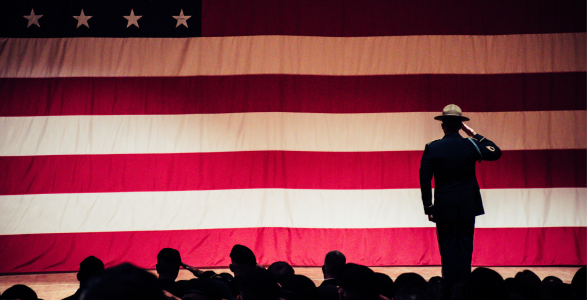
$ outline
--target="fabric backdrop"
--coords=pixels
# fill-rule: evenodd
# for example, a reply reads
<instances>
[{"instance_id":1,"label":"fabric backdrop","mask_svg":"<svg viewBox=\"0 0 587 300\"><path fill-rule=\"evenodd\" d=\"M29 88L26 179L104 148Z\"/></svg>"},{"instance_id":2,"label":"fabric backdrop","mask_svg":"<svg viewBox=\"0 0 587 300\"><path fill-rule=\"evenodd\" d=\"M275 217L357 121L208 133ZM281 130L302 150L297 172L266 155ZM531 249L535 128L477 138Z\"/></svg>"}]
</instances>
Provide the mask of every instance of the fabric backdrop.
<instances>
[{"instance_id":1,"label":"fabric backdrop","mask_svg":"<svg viewBox=\"0 0 587 300\"><path fill-rule=\"evenodd\" d=\"M320 266L327 251L337 249L345 253L348 261L372 266L440 264L434 225L423 215L417 171L425 144L442 136L439 122L432 120L449 103L460 105L474 130L499 144L504 153L499 161L479 163L476 168L487 215L477 217L473 265L579 265L587 263L586 11L585 1L534 0L452 1L420 0L407 1L303 0L102 1L30 0L0 2L0 273L77 270L82 259L93 254L110 266L126 261L153 269L157 252L164 247L177 248L188 265L228 266L230 249L236 242L251 247L262 265L282 260L298 266Z\"/></svg>"}]
</instances>

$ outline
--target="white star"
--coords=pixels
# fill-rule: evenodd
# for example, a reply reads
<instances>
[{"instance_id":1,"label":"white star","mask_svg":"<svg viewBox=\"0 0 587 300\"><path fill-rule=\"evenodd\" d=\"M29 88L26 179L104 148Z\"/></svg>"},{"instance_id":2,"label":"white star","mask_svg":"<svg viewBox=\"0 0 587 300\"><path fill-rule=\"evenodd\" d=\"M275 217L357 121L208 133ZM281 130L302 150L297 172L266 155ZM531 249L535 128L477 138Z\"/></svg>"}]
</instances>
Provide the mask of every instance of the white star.
<instances>
[{"instance_id":1,"label":"white star","mask_svg":"<svg viewBox=\"0 0 587 300\"><path fill-rule=\"evenodd\" d=\"M86 16L84 13L83 9L82 8L81 13L79 16L73 16L74 18L78 20L77 27L75 28L79 28L82 25L84 25L89 28L88 20L93 17L91 16Z\"/></svg>"},{"instance_id":2,"label":"white star","mask_svg":"<svg viewBox=\"0 0 587 300\"><path fill-rule=\"evenodd\" d=\"M185 16L182 9L180 11L180 15L178 16L171 16L177 20L176 28L180 26L180 25L184 25L188 29L187 20L192 17L190 16Z\"/></svg>"},{"instance_id":3,"label":"white star","mask_svg":"<svg viewBox=\"0 0 587 300\"><path fill-rule=\"evenodd\" d=\"M139 28L138 21L142 16L135 16L134 13L133 9L131 9L131 12L129 16L122 16L128 20L127 27L127 28L131 26L131 25L135 25L138 29Z\"/></svg>"},{"instance_id":4,"label":"white star","mask_svg":"<svg viewBox=\"0 0 587 300\"><path fill-rule=\"evenodd\" d=\"M28 23L27 28L34 24L40 27L40 25L38 21L43 15L35 15L34 10L33 8L31 11L31 14L28 16L22 16L27 19L28 19Z\"/></svg>"}]
</instances>

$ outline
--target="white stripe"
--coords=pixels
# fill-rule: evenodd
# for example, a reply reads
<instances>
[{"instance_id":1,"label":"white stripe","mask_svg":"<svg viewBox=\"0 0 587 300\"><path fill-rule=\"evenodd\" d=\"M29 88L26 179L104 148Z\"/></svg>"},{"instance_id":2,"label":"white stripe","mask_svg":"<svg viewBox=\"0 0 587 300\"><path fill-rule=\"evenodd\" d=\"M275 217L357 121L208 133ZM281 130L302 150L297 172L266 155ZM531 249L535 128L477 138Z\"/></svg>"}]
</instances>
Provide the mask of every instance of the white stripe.
<instances>
[{"instance_id":1,"label":"white stripe","mask_svg":"<svg viewBox=\"0 0 587 300\"><path fill-rule=\"evenodd\" d=\"M289 113L251 113L184 115L140 115L76 116L0 117L0 156L91 154L178 153L277 150L304 151L398 151L423 150L426 143L443 136L439 121L432 120L437 113L423 112L415 113L338 114ZM556 149L587 149L586 120L586 111L542 111L529 112L468 113L472 120L469 124L479 133L494 141L503 150Z\"/></svg>"},{"instance_id":2,"label":"white stripe","mask_svg":"<svg viewBox=\"0 0 587 300\"><path fill-rule=\"evenodd\" d=\"M281 189L248 189L240 190L106 193L17 195L0 196L0 234L22 234L45 233L162 230L263 227L342 228L429 227L434 225L428 222L423 212L419 189L365 190L303 190ZM477 218L477 227L491 228L500 227L538 227L587 226L586 203L587 188L557 188L553 189L494 189L482 191L486 215Z\"/></svg>"},{"instance_id":3,"label":"white stripe","mask_svg":"<svg viewBox=\"0 0 587 300\"><path fill-rule=\"evenodd\" d=\"M475 36L465 35L423 36L335 37L287 36L255 36L188 38L100 38L0 39L0 77L163 76L224 75L249 74L370 75L417 74L488 74L586 71L586 33L556 33L550 34Z\"/></svg>"}]
</instances>

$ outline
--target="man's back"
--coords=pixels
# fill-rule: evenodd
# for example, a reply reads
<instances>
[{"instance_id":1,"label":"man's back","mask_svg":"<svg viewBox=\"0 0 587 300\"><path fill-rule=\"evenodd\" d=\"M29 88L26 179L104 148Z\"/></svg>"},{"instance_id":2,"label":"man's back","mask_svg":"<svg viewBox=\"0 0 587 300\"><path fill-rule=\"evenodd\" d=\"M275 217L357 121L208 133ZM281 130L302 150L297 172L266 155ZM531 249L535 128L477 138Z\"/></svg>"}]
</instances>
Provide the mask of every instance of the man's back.
<instances>
[{"instance_id":1,"label":"man's back","mask_svg":"<svg viewBox=\"0 0 587 300\"><path fill-rule=\"evenodd\" d=\"M426 146L421 165L421 177L426 181L428 177L434 177L435 185L434 198L435 216L436 220L453 220L469 218L484 214L479 187L475 173L476 160L493 160L498 159L501 153L495 144L479 135L471 139L464 138L458 133L454 132L445 135L443 139L432 142Z\"/></svg>"}]
</instances>

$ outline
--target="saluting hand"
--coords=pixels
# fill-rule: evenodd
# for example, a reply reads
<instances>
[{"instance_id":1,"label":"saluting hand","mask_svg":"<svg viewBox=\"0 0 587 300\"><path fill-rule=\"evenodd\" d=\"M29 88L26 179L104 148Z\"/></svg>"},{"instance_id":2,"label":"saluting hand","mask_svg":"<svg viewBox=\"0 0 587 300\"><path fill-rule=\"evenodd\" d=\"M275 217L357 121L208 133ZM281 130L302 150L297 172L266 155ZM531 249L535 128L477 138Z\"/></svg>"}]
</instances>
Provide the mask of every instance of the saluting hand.
<instances>
[{"instance_id":1,"label":"saluting hand","mask_svg":"<svg viewBox=\"0 0 587 300\"><path fill-rule=\"evenodd\" d=\"M193 266L188 265L184 263L181 266L185 269L191 272L194 276L199 277L205 272Z\"/></svg>"},{"instance_id":2,"label":"saluting hand","mask_svg":"<svg viewBox=\"0 0 587 300\"><path fill-rule=\"evenodd\" d=\"M464 123L462 123L463 125L462 130L463 128L463 130L468 136L472 137L477 134L476 133L473 129Z\"/></svg>"}]
</instances>

